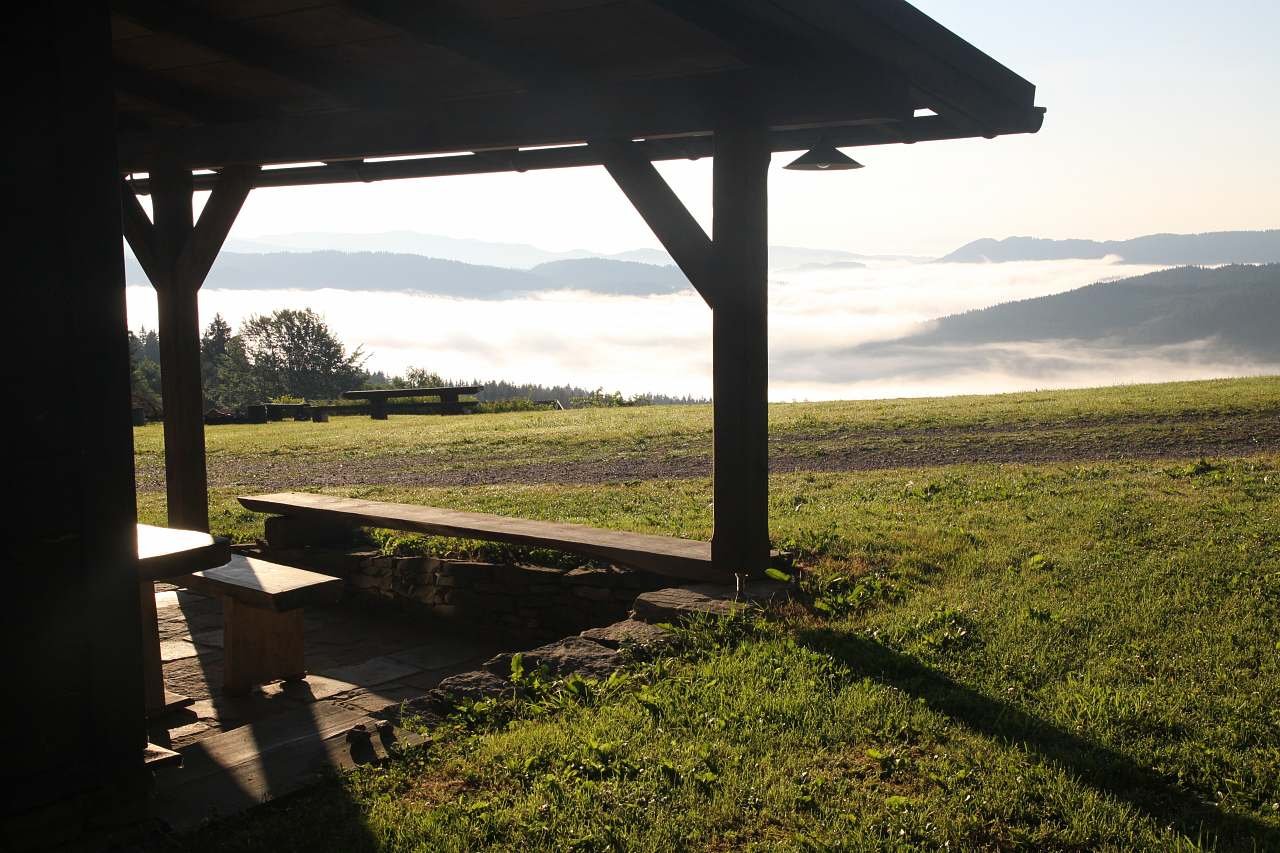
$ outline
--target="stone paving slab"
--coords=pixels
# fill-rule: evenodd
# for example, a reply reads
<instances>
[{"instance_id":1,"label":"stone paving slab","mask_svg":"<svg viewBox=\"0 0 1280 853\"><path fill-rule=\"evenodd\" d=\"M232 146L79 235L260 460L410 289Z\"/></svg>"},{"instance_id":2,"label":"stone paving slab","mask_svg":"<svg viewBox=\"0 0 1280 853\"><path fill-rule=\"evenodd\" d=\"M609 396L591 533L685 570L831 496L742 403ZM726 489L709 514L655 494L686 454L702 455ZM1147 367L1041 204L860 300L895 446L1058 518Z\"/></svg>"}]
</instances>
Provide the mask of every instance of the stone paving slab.
<instances>
[{"instance_id":1,"label":"stone paving slab","mask_svg":"<svg viewBox=\"0 0 1280 853\"><path fill-rule=\"evenodd\" d=\"M420 688L403 683L393 682L369 689L357 691L354 695L341 699L343 705L358 707L370 713L374 713L384 710L390 706L421 697L424 691Z\"/></svg>"},{"instance_id":2,"label":"stone paving slab","mask_svg":"<svg viewBox=\"0 0 1280 853\"><path fill-rule=\"evenodd\" d=\"M437 641L390 654L389 659L412 666L420 670L436 670L456 666L474 657L474 649L460 646L455 642L447 640L437 640Z\"/></svg>"},{"instance_id":3,"label":"stone paving slab","mask_svg":"<svg viewBox=\"0 0 1280 853\"><path fill-rule=\"evenodd\" d=\"M361 663L333 668L320 672L321 676L363 686L373 686L399 679L418 672L422 669L387 656L367 659Z\"/></svg>"},{"instance_id":4,"label":"stone paving slab","mask_svg":"<svg viewBox=\"0 0 1280 853\"><path fill-rule=\"evenodd\" d=\"M276 682L259 688L260 692L267 696L280 695L294 700L307 702L318 701L359 689L359 685L352 682L309 673L303 680L286 682Z\"/></svg>"},{"instance_id":5,"label":"stone paving slab","mask_svg":"<svg viewBox=\"0 0 1280 853\"><path fill-rule=\"evenodd\" d=\"M153 722L148 730L154 743L167 743L182 752L188 765L159 781L158 811L176 826L188 826L215 815L227 815L308 784L316 772L387 754L380 744L347 739L350 726L426 694L445 677L462 669L473 668L496 650L495 641L441 632L441 627L410 614L341 605L308 608L303 624L308 675L303 681L262 684L245 696L229 697L221 693L224 663L221 600L180 589L161 590L157 594L157 619L163 644L165 687L195 699L193 704ZM384 731L373 727L375 741Z\"/></svg>"},{"instance_id":6,"label":"stone paving slab","mask_svg":"<svg viewBox=\"0 0 1280 853\"><path fill-rule=\"evenodd\" d=\"M180 639L161 640L160 647L161 662L169 662L196 657L197 649L191 642Z\"/></svg>"}]
</instances>

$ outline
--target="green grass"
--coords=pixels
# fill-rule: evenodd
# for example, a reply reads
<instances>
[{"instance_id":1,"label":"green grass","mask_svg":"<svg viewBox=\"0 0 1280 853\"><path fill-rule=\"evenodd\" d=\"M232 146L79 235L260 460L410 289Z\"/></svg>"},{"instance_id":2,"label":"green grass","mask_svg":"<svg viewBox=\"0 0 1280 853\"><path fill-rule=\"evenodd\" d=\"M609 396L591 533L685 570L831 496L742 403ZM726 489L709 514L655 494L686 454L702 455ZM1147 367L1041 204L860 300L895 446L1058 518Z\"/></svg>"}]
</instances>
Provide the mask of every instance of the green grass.
<instances>
[{"instance_id":1,"label":"green grass","mask_svg":"<svg viewBox=\"0 0 1280 853\"><path fill-rule=\"evenodd\" d=\"M1127 436L1135 443L1159 439L1172 431L1213 430L1213 423L1168 426L1161 421L1268 413L1280 411L1280 378L1265 377L1002 395L867 401L776 404L770 407L770 438L784 442L797 453L816 456L852 442L866 451L908 451L943 446L1006 447L1013 441L1033 448L1049 443L1086 449L1095 435ZM442 469L628 457L671 457L706 456L710 450L711 414L710 406L664 406L639 409L595 409L504 413L457 417L395 417L385 422L355 416L336 417L326 424L279 422L262 425L233 425L207 429L207 450L211 467L228 460L271 460L303 457L319 462L391 456L426 457ZM159 423L134 430L139 467L163 468L163 436Z\"/></svg>"},{"instance_id":2,"label":"green grass","mask_svg":"<svg viewBox=\"0 0 1280 853\"><path fill-rule=\"evenodd\" d=\"M194 850L547 850L1280 849L1280 454L1262 451L1233 458L1032 465L969 465L830 474L798 473L771 477L771 535L801 557L826 612L694 629L677 650L608 685L548 687L535 701L478 710L433 731L430 743L380 767L363 768L180 840ZM699 537L710 533L709 483L696 479L587 486L503 486L463 489L342 488L343 493ZM1275 405L1273 381L1141 389L1133 409L1152 413L1231 406L1264 411ZM1088 408L1075 392L1026 406L1032 418L1125 417L1124 400ZM217 529L251 537L258 523L219 492L215 500ZM1010 416L1019 401L993 399L972 408L971 420ZM143 494L143 516L162 515L162 496ZM941 419L970 416L937 402Z\"/></svg>"}]
</instances>

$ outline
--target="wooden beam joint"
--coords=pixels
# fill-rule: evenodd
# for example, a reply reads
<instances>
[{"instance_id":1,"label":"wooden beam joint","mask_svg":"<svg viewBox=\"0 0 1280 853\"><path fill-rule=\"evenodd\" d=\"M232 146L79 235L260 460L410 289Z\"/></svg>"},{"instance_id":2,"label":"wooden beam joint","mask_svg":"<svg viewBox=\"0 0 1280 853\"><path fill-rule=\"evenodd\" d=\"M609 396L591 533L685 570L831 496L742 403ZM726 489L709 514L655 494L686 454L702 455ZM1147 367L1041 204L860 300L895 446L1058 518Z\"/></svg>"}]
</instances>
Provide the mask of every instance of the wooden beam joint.
<instances>
[{"instance_id":1,"label":"wooden beam joint","mask_svg":"<svg viewBox=\"0 0 1280 853\"><path fill-rule=\"evenodd\" d=\"M714 309L717 303L716 281L711 273L713 252L711 239L650 161L634 148L634 143L615 141L592 141L590 147L598 151L603 165L707 304Z\"/></svg>"}]
</instances>

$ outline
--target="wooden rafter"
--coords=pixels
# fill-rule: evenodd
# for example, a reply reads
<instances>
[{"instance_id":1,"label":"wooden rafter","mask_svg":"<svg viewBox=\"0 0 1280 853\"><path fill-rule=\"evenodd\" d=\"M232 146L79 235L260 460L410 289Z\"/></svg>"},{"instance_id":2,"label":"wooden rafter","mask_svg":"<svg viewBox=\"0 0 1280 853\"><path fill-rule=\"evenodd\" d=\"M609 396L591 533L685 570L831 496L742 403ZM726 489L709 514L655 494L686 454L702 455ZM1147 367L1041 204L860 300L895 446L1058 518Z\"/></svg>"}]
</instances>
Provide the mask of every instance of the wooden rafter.
<instances>
[{"instance_id":1,"label":"wooden rafter","mask_svg":"<svg viewBox=\"0 0 1280 853\"><path fill-rule=\"evenodd\" d=\"M153 32L167 34L223 55L243 65L265 71L338 101L355 103L376 100L380 88L375 81L362 81L351 69L302 52L297 46L254 30L246 25L216 17L186 4L161 0L113 0L113 10Z\"/></svg>"},{"instance_id":2,"label":"wooden rafter","mask_svg":"<svg viewBox=\"0 0 1280 853\"><path fill-rule=\"evenodd\" d=\"M518 83L530 88L584 85L581 75L557 57L528 48L525 44L500 36L494 29L457 6L442 2L422 3L404 3L393 0L346 0L344 6L354 14L404 33L424 44L444 48L469 60L496 70Z\"/></svg>"},{"instance_id":3,"label":"wooden rafter","mask_svg":"<svg viewBox=\"0 0 1280 853\"><path fill-rule=\"evenodd\" d=\"M653 4L718 38L741 60L748 64L768 67L815 68L820 64L821 52L813 42L806 42L794 33L745 13L742 3L716 0L701 0L691 3L686 0L648 0Z\"/></svg>"},{"instance_id":4,"label":"wooden rafter","mask_svg":"<svg viewBox=\"0 0 1280 853\"><path fill-rule=\"evenodd\" d=\"M171 114L185 117L199 122L252 119L264 114L245 102L224 99L203 92L199 92L158 74L117 62L113 66L112 80L116 90Z\"/></svg>"}]
</instances>

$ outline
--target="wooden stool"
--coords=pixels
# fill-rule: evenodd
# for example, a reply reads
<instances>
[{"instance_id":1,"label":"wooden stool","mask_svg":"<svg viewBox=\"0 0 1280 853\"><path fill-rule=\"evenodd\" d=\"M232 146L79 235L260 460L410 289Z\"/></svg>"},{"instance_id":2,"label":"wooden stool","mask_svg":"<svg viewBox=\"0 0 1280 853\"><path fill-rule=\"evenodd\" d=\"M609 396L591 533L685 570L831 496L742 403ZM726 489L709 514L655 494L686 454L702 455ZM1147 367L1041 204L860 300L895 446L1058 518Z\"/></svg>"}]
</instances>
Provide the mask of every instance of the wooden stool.
<instances>
[{"instance_id":1,"label":"wooden stool","mask_svg":"<svg viewBox=\"0 0 1280 853\"><path fill-rule=\"evenodd\" d=\"M186 584L194 590L222 597L224 620L224 692L229 695L244 695L254 686L280 679L297 680L305 676L303 607L310 604L331 603L340 600L344 587L343 579L258 559L236 556L225 566L193 573Z\"/></svg>"}]
</instances>

